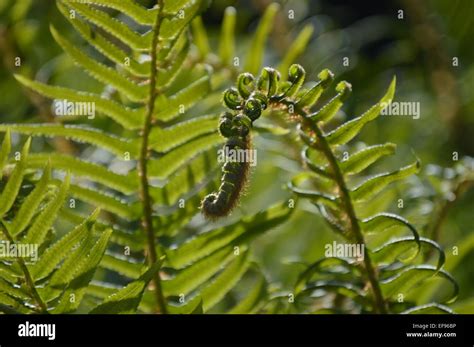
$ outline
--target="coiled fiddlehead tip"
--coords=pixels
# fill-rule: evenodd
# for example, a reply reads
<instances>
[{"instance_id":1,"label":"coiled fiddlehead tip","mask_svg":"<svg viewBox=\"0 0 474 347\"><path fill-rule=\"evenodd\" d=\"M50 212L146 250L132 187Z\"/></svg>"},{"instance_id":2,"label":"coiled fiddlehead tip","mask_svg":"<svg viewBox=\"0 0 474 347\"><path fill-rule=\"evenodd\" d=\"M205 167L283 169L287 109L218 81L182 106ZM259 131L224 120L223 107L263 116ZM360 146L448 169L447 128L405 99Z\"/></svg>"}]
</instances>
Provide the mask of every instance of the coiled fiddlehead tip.
<instances>
[{"instance_id":1,"label":"coiled fiddlehead tip","mask_svg":"<svg viewBox=\"0 0 474 347\"><path fill-rule=\"evenodd\" d=\"M242 73L238 76L237 81L237 87L238 91L242 98L247 99L255 88L254 83L255 78L252 74L248 73Z\"/></svg>"},{"instance_id":2,"label":"coiled fiddlehead tip","mask_svg":"<svg viewBox=\"0 0 474 347\"><path fill-rule=\"evenodd\" d=\"M268 98L266 95L259 91L254 91L250 96L251 99L253 99L257 100L260 104L262 110L264 110L267 108L268 104Z\"/></svg>"},{"instance_id":3,"label":"coiled fiddlehead tip","mask_svg":"<svg viewBox=\"0 0 474 347\"><path fill-rule=\"evenodd\" d=\"M288 81L281 84L280 87L281 94L280 94L279 98L283 98L286 97L290 98L296 95L299 90L303 84L305 79L306 73L304 69L300 64L294 64L289 67L288 73Z\"/></svg>"},{"instance_id":4,"label":"coiled fiddlehead tip","mask_svg":"<svg viewBox=\"0 0 474 347\"><path fill-rule=\"evenodd\" d=\"M341 94L341 96L340 100L342 101L346 100L351 93L352 91L352 85L346 81L342 81L338 83L336 87L336 91Z\"/></svg>"},{"instance_id":5,"label":"coiled fiddlehead tip","mask_svg":"<svg viewBox=\"0 0 474 347\"><path fill-rule=\"evenodd\" d=\"M252 121L254 121L260 117L262 110L262 105L260 101L256 99L252 98L249 98L246 102L244 107L244 111L245 115L249 117Z\"/></svg>"},{"instance_id":6,"label":"coiled fiddlehead tip","mask_svg":"<svg viewBox=\"0 0 474 347\"><path fill-rule=\"evenodd\" d=\"M236 115L232 122L233 124L233 128L235 127L237 135L242 137L246 137L249 133L250 129L252 125L252 120L247 116L243 114L239 114L237 115Z\"/></svg>"},{"instance_id":7,"label":"coiled fiddlehead tip","mask_svg":"<svg viewBox=\"0 0 474 347\"><path fill-rule=\"evenodd\" d=\"M268 67L264 67L257 81L257 88L263 93L270 97L274 96L276 93L278 88L278 84L281 78L280 73L275 69Z\"/></svg>"},{"instance_id":8,"label":"coiled fiddlehead tip","mask_svg":"<svg viewBox=\"0 0 474 347\"><path fill-rule=\"evenodd\" d=\"M320 82L323 88L325 88L330 84L331 84L334 79L334 73L328 69L325 69L321 71L317 76L320 80Z\"/></svg>"},{"instance_id":9,"label":"coiled fiddlehead tip","mask_svg":"<svg viewBox=\"0 0 474 347\"><path fill-rule=\"evenodd\" d=\"M221 115L219 125L219 131L221 135L227 138L231 136L232 136L232 123L233 115L229 112L225 112Z\"/></svg>"},{"instance_id":10,"label":"coiled fiddlehead tip","mask_svg":"<svg viewBox=\"0 0 474 347\"><path fill-rule=\"evenodd\" d=\"M292 82L290 83L295 83L300 80L300 79L305 77L306 73L305 69L300 65L298 64L294 64L290 66L288 73L288 81Z\"/></svg>"},{"instance_id":11,"label":"coiled fiddlehead tip","mask_svg":"<svg viewBox=\"0 0 474 347\"><path fill-rule=\"evenodd\" d=\"M240 109L243 102L243 101L240 96L238 90L233 87L226 89L223 95L223 101L226 107L230 108L228 109L236 110Z\"/></svg>"}]
</instances>

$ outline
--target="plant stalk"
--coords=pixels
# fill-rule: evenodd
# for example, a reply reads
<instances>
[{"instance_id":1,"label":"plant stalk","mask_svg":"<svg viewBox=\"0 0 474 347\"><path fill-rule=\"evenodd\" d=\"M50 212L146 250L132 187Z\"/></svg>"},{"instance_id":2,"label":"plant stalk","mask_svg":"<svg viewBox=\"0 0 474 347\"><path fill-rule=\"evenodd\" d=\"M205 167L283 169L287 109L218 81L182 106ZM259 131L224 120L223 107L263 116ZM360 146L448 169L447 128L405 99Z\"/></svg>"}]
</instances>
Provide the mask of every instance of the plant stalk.
<instances>
[{"instance_id":1,"label":"plant stalk","mask_svg":"<svg viewBox=\"0 0 474 347\"><path fill-rule=\"evenodd\" d=\"M162 16L164 4L164 0L158 0L158 4L159 8L153 30L153 34L151 52L151 71L149 85L150 87L144 126L142 130L142 139L140 155L138 163L138 171L140 179L140 195L143 207L143 217L142 221L144 230L147 238L147 256L150 265L156 264L158 258L155 241L155 234L153 229L152 214L152 201L149 190L149 185L147 169L148 156L149 136L151 128L155 102L157 96L156 85L158 71L157 64L158 41L162 20ZM157 272L153 278L155 296L157 303L158 313L167 313L166 304L162 289L160 274Z\"/></svg>"},{"instance_id":2,"label":"plant stalk","mask_svg":"<svg viewBox=\"0 0 474 347\"><path fill-rule=\"evenodd\" d=\"M298 109L294 111L302 118L304 125L308 126L316 135L320 146L319 149L321 150L328 161L334 176L334 179L340 191L340 196L349 219L350 223L350 227L357 243L362 244L365 248L366 243L362 231L361 231L347 186L337 160L327 141L323 134L323 132L319 126L308 118L308 114L304 110ZM388 313L387 308L378 279L377 273L373 265L369 254L367 253L364 257L364 265L369 283L371 287L374 298L374 310L378 313Z\"/></svg>"}]
</instances>

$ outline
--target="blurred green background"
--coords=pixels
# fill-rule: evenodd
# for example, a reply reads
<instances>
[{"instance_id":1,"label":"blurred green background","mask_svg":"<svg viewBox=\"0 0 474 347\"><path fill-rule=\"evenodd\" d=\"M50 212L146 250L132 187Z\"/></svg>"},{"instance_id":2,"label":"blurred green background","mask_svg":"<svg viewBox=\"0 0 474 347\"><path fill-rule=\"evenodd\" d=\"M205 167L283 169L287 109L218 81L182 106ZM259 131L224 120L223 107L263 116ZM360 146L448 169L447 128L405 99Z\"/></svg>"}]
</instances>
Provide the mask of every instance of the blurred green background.
<instances>
[{"instance_id":1,"label":"blurred green background","mask_svg":"<svg viewBox=\"0 0 474 347\"><path fill-rule=\"evenodd\" d=\"M372 169L372 173L398 168L413 161L413 150L422 161L423 172L384 194L372 204L408 218L430 236L432 225L448 205L438 236L449 257L453 246L464 249L459 256L450 260L453 274L460 284L460 301L474 297L474 267L473 234L474 192L468 184L457 191L457 185L472 162L462 159L474 155L474 52L472 41L474 34L474 2L469 0L436 0L426 1L408 0L375 2L330 0L322 1L280 1L282 8L275 22L265 56L265 65L277 65L300 30L309 24L315 28L307 49L297 60L307 71L309 79L315 80L318 72L325 68L331 69L338 80L347 80L353 85L353 92L339 116L340 121L359 115L378 100L395 74L397 78L396 101L415 101L421 104L421 119L404 116L383 116L368 125L357 140L369 144L392 142L398 145L397 155ZM98 84L74 65L55 43L49 31L50 22L62 31L72 35L73 30L62 18L52 0L0 0L0 119L2 123L47 121L50 103L23 89L12 77L12 72L19 72L36 79L79 89L100 92ZM311 205L301 204L298 211L289 222L259 239L254 246L256 256L263 265L266 275L283 290L289 290L301 266L294 261L312 262L324 254L324 244L334 241L334 236ZM255 139L259 163L240 209L243 213L262 209L280 199L291 197L284 184L300 169L296 147L273 136L265 135ZM250 37L269 1L263 0L213 1L203 18L212 46L216 48L224 9L232 5L238 10L237 25L238 35L237 56L244 56ZM16 56L23 58L20 69L11 64ZM464 312L474 312L474 302L471 298L471 306L464 306ZM35 138L35 145L38 150L47 144ZM405 200L403 210L397 206L398 198ZM459 160L453 162L453 152L458 152ZM345 57L349 58L349 67L342 64ZM139 1L150 5L153 1ZM232 218L240 218L237 212Z\"/></svg>"}]
</instances>

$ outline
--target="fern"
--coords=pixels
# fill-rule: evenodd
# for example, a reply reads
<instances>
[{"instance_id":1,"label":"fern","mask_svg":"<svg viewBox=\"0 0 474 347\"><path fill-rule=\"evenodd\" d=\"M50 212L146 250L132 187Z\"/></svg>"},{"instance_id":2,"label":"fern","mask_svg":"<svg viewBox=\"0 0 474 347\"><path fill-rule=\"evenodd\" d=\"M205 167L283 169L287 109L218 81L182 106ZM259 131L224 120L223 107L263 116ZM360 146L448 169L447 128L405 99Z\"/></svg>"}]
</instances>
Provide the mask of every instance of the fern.
<instances>
[{"instance_id":1,"label":"fern","mask_svg":"<svg viewBox=\"0 0 474 347\"><path fill-rule=\"evenodd\" d=\"M227 220L218 224L203 224L199 208L203 199L218 188L216 151L224 142L217 125L222 92L231 76L241 75L235 92L224 94L224 100L240 113L250 112L248 99L265 100L268 108L299 117L298 133L303 144L302 159L308 169L294 178L289 186L293 193L312 202L335 230L350 241L366 244L369 251L365 264L347 262L343 259L325 259L310 266L301 274L295 287L296 303L302 306L313 289L339 293L355 303L359 311L384 312L431 310L450 311L444 305L434 304L418 308L396 304L391 295L403 289L401 285L436 276L446 279L453 284L453 298L458 290L449 274L443 270L444 254L436 243L420 236L417 230L403 217L385 213L362 217L358 207L390 183L417 172L419 160L404 168L367 179L357 186L353 183L366 168L395 151L394 144L375 145L354 153L346 160L341 160L341 148L358 135L365 124L376 119L384 103L393 99L395 80L381 101L361 116L330 131L322 131L342 106L352 87L347 83L338 84L336 96L317 112L310 111L334 78L332 73L324 69L317 84L308 89L303 87L304 69L293 63L304 50L313 32L313 26L304 27L279 66L281 72L291 71L288 77L278 81L268 78L279 75L274 70L266 68L257 82L247 78L263 66L266 42L279 7L276 3L268 6L243 59L243 70L236 63L235 30L237 14L234 8L226 8L218 47L208 38L200 16L209 4L207 0L158 1L150 10L132 0L56 0L57 8L78 35L72 39L51 25L51 35L68 57L103 88L103 93L51 85L16 74L16 79L25 87L49 99L93 103L100 119L92 121L78 115L59 118L56 123L26 124L0 124L0 131L6 133L0 155L0 175L6 183L0 196L1 229L7 242L27 241L41 245L38 262L14 258L0 263L0 309L6 312L33 313L37 312L146 313L269 312L277 297L259 267L252 260L252 240L288 221L293 211L284 200L263 210L245 214L237 221ZM64 138L77 144L77 155L41 152L29 154L30 140L26 141L19 161L8 161L11 150L10 132L36 137ZM384 236L391 229L404 230L410 235L373 245L365 241L369 235ZM285 134L290 130L259 121L253 127L258 133ZM230 299L238 283L250 283L251 288L235 306ZM416 263L423 251L432 249L438 256L436 265ZM103 273L117 273L125 282L103 282ZM89 156L95 150L108 152L100 162ZM69 232L59 236L53 232L65 225L73 225ZM336 281L329 282L320 271L323 264ZM110 8L127 17L127 21L114 17ZM324 277L312 283L315 276Z\"/></svg>"},{"instance_id":2,"label":"fern","mask_svg":"<svg viewBox=\"0 0 474 347\"><path fill-rule=\"evenodd\" d=\"M183 230L199 212L200 199L215 187L215 180L209 173L217 171L216 147L223 143L215 126L218 117L213 110L218 104L224 80L216 81L215 77L229 69L234 49L234 25L230 18L225 21L220 45L222 64L208 64L212 50L199 15L207 6L206 0L159 1L154 8L148 9L133 1L92 1L57 0L57 8L83 41L77 41L68 37L51 25L51 35L70 59L105 88L112 88L112 94L101 94L50 85L19 75L14 75L22 85L50 99L94 103L98 117L116 125L104 129L80 116L58 118L59 124L0 124L0 131L18 133L31 136L62 137L81 145L78 157L57 153L33 153L17 167L18 173L42 170L47 162L44 176L11 223L20 236L26 229L32 241L48 242L47 234L56 219L79 226L47 249L44 258L31 267L43 281L51 280L40 294L53 304L47 308L52 313L73 312L79 309L79 303L73 304L64 301L69 294L89 298L85 310L96 313L157 312L187 313L207 312L219 303L241 278L259 278L260 290L233 311L242 312L262 303L264 282L258 269L251 265L249 244L253 238L289 219L292 210L281 204L221 228L213 229L183 242ZM113 283L102 283L92 278L95 267L117 273L129 279L130 283L123 289ZM277 5L271 5L252 44L256 47L266 40ZM99 163L84 159L89 147L106 150L111 156L110 160ZM263 49L259 48L249 54L247 62L262 62ZM57 258L53 251L60 247L76 250L66 258ZM113 9L133 20L126 23L110 15L107 9ZM21 180L15 179L6 187L8 194L21 189ZM66 194L71 196L80 208L63 207ZM161 242L165 236L178 241L178 247L170 248ZM13 203L6 192L0 200L4 210ZM42 227L29 228L26 221L34 216ZM112 166L122 162L128 171L115 172ZM202 238L213 240L205 247L196 246ZM229 7L226 13L235 23L235 11ZM70 174L71 182L57 179L58 175ZM193 44L197 46L201 60L195 60ZM91 259L89 265L77 260L86 255ZM89 217L86 212L93 207L101 208ZM89 55L88 45L102 55ZM87 273L82 284L74 277ZM202 107L203 99L211 106L207 112ZM44 205L37 216L29 215ZM35 199L44 193L46 202ZM1 164L6 160L3 151L0 156ZM9 142L5 142L5 151L10 152ZM54 199L50 197L52 191L58 191ZM105 236L109 242L105 248Z\"/></svg>"},{"instance_id":3,"label":"fern","mask_svg":"<svg viewBox=\"0 0 474 347\"><path fill-rule=\"evenodd\" d=\"M69 175L59 189L52 185L50 164L48 163L39 180L25 173L30 143L28 138L19 157L17 156L12 168L2 166L2 173L7 172L8 181L2 193L1 237L2 255L0 278L2 304L7 305L16 312L21 313L73 312L77 310L82 301L83 295L105 251L112 230L105 230L98 239L94 235L95 223L99 212L98 210L83 220L68 233L59 238L54 235L54 223L57 218L59 208L63 205L68 193ZM35 187L26 196L17 188L26 185L28 180ZM8 133L2 144L2 153L8 153L10 146L10 137ZM77 250L83 250L79 258ZM2 194L8 194L8 198Z\"/></svg>"},{"instance_id":4,"label":"fern","mask_svg":"<svg viewBox=\"0 0 474 347\"><path fill-rule=\"evenodd\" d=\"M319 260L300 275L295 290L297 304L306 301L316 289L331 292L351 300L363 310L384 313L398 311L397 295L404 295L416 285L428 278L439 277L453 283L453 292L444 303L455 301L459 288L454 279L442 269L445 257L444 253L436 242L420 237L415 227L401 217L393 214L383 213L364 219L359 218L356 213L359 204L371 199L391 183L418 172L420 167L419 160L395 171L366 178L357 185L353 185L353 175L358 174L385 155L394 153L394 144L387 144L368 147L345 158L338 148L353 139L367 123L377 118L384 106L392 101L395 90L395 77L392 81L386 93L379 102L362 115L327 132L323 130L338 111L352 88L348 82L341 82L336 86L337 95L318 111L312 112L312 107L334 76L326 69L319 74L321 80L310 89L302 88L305 77L305 70L296 64L289 67L287 80L281 81L279 72L271 68L264 68L258 78L248 73L242 74L237 78L236 87L227 90L224 95L224 102L236 115L224 114L221 118L221 132L227 132L226 121L238 134L238 129L246 128L245 134L266 108L279 110L298 118L298 131L302 140L306 145L302 152L302 157L310 172L297 175L288 186L298 196L308 199L317 206L321 214L333 229L348 241L362 245L367 249L363 261L349 261L336 257ZM401 225L414 235L386 242L374 249L366 240L368 234L381 232ZM418 257L423 245L440 253L436 266L426 265L403 265ZM330 274L331 280L313 280L323 265ZM306 181L312 182L314 186L320 186L322 190L306 189L300 187ZM416 312L417 308L406 306L409 312ZM319 164L312 158L317 156ZM347 279L348 272L353 276Z\"/></svg>"}]
</instances>

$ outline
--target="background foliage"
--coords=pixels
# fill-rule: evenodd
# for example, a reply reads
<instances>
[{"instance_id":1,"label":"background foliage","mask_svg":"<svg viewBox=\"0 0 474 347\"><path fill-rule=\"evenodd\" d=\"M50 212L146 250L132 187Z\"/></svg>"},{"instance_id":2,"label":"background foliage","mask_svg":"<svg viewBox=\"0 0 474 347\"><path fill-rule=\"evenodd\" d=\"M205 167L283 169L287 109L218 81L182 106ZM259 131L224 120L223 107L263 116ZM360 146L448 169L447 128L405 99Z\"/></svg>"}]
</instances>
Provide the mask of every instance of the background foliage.
<instances>
[{"instance_id":1,"label":"background foliage","mask_svg":"<svg viewBox=\"0 0 474 347\"><path fill-rule=\"evenodd\" d=\"M198 127L184 128L182 139L172 144L177 132L169 137L165 146L166 132L153 134L157 161L162 160L153 173L159 184L181 167L179 161L190 147L196 148L196 141L178 153L191 139L197 138L203 146L222 143L219 137L212 134L217 128L217 114L224 109L220 103L222 89L229 86L238 74L235 68L222 69L222 61L230 63L233 56L240 57L241 65L237 70L258 73L260 53L265 65L279 67L283 73L294 60L305 67L310 81L325 67L335 72L337 81L346 80L352 83L353 92L335 118L340 123L361 114L377 101L393 76L397 76L396 101L421 101L421 118L417 120L406 117L382 117L366 126L356 141L371 144L393 142L398 145L397 154L383 161L369 173L388 171L404 166L414 150L423 164L421 173L397 184L374 201L373 205L401 215L414 224L423 236L436 239L446 251L446 268L458 282L460 290L457 302L450 306L456 312L472 313L474 309L473 288L474 270L469 266L474 260L472 228L473 191L469 189L472 172L474 113L472 93L474 70L470 38L474 32L472 2L459 0L447 3L443 1L416 2L412 1L387 2L376 7L337 1L285 1L260 34L268 30L269 36L265 43L255 37L256 25L269 14L267 1L215 1L202 13L202 22L194 21L188 64L199 64L194 68L185 67L166 93L171 96L198 79L210 77L199 89L203 92L208 87L214 91L188 106L193 106L184 116L161 114L165 126L179 124L187 119L210 114ZM299 312L316 310L287 305L287 294L293 292L298 275L309 265L324 255L324 245L335 240L335 235L310 203L302 202L286 223L275 226L287 218L286 210L277 206L271 209L275 222L264 217L238 224L243 215L252 215L292 196L285 186L301 169L298 147L293 146L296 135L277 136L263 131L254 141L260 161L240 206L228 219L211 224L191 212L178 210L172 219L155 220L164 230L160 240L165 247L171 247L201 232L215 230L217 235L232 235L218 245L202 238L180 251L169 252L165 269L171 278L188 264L199 264L173 284L164 284L164 290L172 302L179 304L179 295L197 292L207 300L190 302L186 311L227 312ZM45 83L117 97L112 90L86 73L56 44L50 29L51 23L61 36L69 38L71 43L83 42L52 1L4 1L0 1L2 67L0 74L0 115L2 124L52 122L50 101L25 88L13 78L14 73ZM96 312L120 306L101 302L105 297L129 283L129 292L139 295L151 278L149 273L142 274L143 255L136 209L125 209L118 206L101 217L115 225L110 244L79 311L88 312L95 307ZM219 177L212 148L194 162L199 176L190 181L185 179L156 192L154 196L160 214L169 214L180 196L207 177L211 180L193 202L196 207L205 190L212 191ZM62 152L118 169L124 164L108 153L90 146L67 141L60 137L54 139L34 136L30 152ZM219 273L221 264L230 264L228 254L236 244L248 246L243 234L260 234L268 229L272 230L252 241L252 253L227 267L220 280L206 289L205 282ZM222 19L228 5L237 9L235 54L225 48L221 37ZM104 117L93 121L94 128L126 138L138 138L134 130L121 128ZM132 181L122 181L85 168L99 183L126 195ZM67 215L55 224L56 234L63 235L82 222L83 218ZM450 288L436 283L420 288L426 302L444 295ZM146 292L139 309L149 313L154 310L152 292ZM118 256L125 244L131 246L136 260L125 262ZM297 56L287 55L299 34L300 40L307 41ZM13 132L12 152L21 149L26 139ZM99 62L105 61L98 52L82 44L85 52ZM89 204L80 204L78 210L87 218L94 210ZM95 235L108 235L106 225L97 225ZM38 156L33 168L43 168L47 160ZM12 66L14 56L22 56L22 68ZM207 62L215 71L209 74L199 62ZM122 14L109 10L110 14L131 24ZM120 312L134 312L133 304L120 308ZM398 9L404 9L404 20L397 19ZM113 214L129 218L129 222L118 221ZM350 57L350 66L342 66L343 57ZM452 67L452 57L459 57L459 66ZM200 35L202 27L208 32L208 41ZM70 165L58 158L52 165ZM132 102L140 102L140 95L131 95ZM321 101L328 101L334 94L326 93ZM404 199L403 209L397 207L397 199ZM460 160L453 163L453 152L458 152ZM292 123L280 123L282 127L293 129ZM288 18L289 10L295 10L295 19ZM453 247L459 247L459 255L452 256ZM24 293L15 293L14 297L25 300ZM282 306L270 300L281 297ZM115 287L103 286L102 282L115 283ZM324 302L316 309L324 309L328 304ZM140 1L148 7L152 1ZM61 193L53 189L52 195Z\"/></svg>"}]
</instances>

